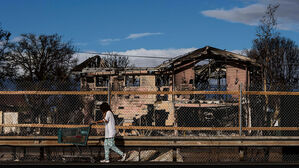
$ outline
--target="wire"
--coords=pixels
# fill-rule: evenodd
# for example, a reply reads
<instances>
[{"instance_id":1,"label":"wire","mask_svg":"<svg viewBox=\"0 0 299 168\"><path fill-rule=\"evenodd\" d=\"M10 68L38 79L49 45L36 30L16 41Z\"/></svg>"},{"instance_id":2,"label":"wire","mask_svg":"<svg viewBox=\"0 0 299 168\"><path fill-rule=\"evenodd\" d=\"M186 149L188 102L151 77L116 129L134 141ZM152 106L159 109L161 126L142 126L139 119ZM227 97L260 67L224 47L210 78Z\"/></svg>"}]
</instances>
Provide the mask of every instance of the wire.
<instances>
[{"instance_id":1,"label":"wire","mask_svg":"<svg viewBox=\"0 0 299 168\"><path fill-rule=\"evenodd\" d=\"M120 56L133 57L148 58L152 58L167 59L172 59L172 57L161 57L153 56L137 55L127 55L123 54L109 53L105 53L89 52L81 52L79 53L94 54L108 56L118 56L122 57Z\"/></svg>"}]
</instances>

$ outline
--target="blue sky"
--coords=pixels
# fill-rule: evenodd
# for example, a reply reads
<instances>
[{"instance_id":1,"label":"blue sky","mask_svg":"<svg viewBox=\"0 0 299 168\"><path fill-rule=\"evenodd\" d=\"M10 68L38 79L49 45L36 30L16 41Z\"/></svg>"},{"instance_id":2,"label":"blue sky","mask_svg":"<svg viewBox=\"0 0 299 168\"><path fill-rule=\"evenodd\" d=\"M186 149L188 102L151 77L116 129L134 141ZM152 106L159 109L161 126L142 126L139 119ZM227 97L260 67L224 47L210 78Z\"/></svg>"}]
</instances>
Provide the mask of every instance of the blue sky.
<instances>
[{"instance_id":1,"label":"blue sky","mask_svg":"<svg viewBox=\"0 0 299 168\"><path fill-rule=\"evenodd\" d=\"M280 3L281 5L277 13L279 21L278 27L281 35L291 38L298 44L299 40L299 1L293 0L224 0L141 0L33 0L0 0L0 22L3 28L11 32L14 40L17 40L21 33L48 34L57 33L62 36L65 41L71 40L80 52L92 51L97 52L118 52L123 54L140 55L167 56L177 56L194 49L203 47L207 45L236 52L251 47L252 41L255 37L256 27L258 20L263 14L266 4L270 2L275 3ZM88 55L81 54L79 59L85 59Z\"/></svg>"}]
</instances>

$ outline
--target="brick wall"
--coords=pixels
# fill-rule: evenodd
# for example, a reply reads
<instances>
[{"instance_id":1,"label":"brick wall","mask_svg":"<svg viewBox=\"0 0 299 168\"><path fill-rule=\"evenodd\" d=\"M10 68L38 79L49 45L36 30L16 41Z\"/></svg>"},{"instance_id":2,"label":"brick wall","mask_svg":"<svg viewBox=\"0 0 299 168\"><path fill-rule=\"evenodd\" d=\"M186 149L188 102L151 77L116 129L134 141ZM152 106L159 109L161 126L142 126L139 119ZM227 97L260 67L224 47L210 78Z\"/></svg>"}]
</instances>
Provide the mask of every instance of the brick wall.
<instances>
[{"instance_id":1,"label":"brick wall","mask_svg":"<svg viewBox=\"0 0 299 168\"><path fill-rule=\"evenodd\" d=\"M245 90L246 82L246 70L244 69L239 68L228 65L226 67L226 77L227 91L238 91L240 83L242 83L243 87L242 89Z\"/></svg>"},{"instance_id":2,"label":"brick wall","mask_svg":"<svg viewBox=\"0 0 299 168\"><path fill-rule=\"evenodd\" d=\"M191 81L191 85L190 83L190 79L191 80L194 80L194 71L192 66L191 68L187 69L184 71L180 72L175 75L175 85L178 91L179 90L192 90L193 84L193 82Z\"/></svg>"}]
</instances>

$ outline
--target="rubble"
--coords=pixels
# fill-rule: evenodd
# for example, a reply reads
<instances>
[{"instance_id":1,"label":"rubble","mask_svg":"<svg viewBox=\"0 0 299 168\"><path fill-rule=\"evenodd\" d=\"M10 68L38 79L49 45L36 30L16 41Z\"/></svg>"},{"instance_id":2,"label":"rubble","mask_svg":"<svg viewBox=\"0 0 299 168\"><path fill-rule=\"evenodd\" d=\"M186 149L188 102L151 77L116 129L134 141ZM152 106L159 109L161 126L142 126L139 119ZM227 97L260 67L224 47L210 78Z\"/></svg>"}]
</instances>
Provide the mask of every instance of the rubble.
<instances>
[{"instance_id":1,"label":"rubble","mask_svg":"<svg viewBox=\"0 0 299 168\"><path fill-rule=\"evenodd\" d=\"M154 155L158 153L158 151L156 150L146 150L140 151L140 155L139 154L139 152L135 150L133 151L127 152L129 153L129 157L125 160L128 161L149 161ZM140 158L138 157L140 156Z\"/></svg>"},{"instance_id":2,"label":"rubble","mask_svg":"<svg viewBox=\"0 0 299 168\"><path fill-rule=\"evenodd\" d=\"M174 150L169 150L169 151L162 154L153 160L151 161L156 162L173 162L173 156ZM176 156L177 162L183 162L183 158L181 154L180 153L179 151Z\"/></svg>"}]
</instances>

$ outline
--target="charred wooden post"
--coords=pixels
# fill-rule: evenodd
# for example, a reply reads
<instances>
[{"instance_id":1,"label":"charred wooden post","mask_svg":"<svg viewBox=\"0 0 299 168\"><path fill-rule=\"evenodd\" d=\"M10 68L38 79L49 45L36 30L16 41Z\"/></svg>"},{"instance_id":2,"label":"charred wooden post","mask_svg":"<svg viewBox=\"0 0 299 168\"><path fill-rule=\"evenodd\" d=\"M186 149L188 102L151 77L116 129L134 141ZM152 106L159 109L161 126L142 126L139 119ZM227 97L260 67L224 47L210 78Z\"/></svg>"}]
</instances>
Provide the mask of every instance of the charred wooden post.
<instances>
[{"instance_id":1,"label":"charred wooden post","mask_svg":"<svg viewBox=\"0 0 299 168\"><path fill-rule=\"evenodd\" d=\"M240 130L239 131L239 135L242 136L242 83L240 83L240 88L239 103L239 126Z\"/></svg>"},{"instance_id":2,"label":"charred wooden post","mask_svg":"<svg viewBox=\"0 0 299 168\"><path fill-rule=\"evenodd\" d=\"M174 64L172 64L172 103L174 111L174 126L177 127L177 110L175 108L175 97L174 93L175 89L175 73ZM177 155L178 151L179 153L178 148L175 148L172 150L176 152L172 152L173 156L173 161L176 162ZM178 130L174 130L174 134L177 138L178 134ZM176 143L176 141L173 142Z\"/></svg>"},{"instance_id":3,"label":"charred wooden post","mask_svg":"<svg viewBox=\"0 0 299 168\"><path fill-rule=\"evenodd\" d=\"M111 76L109 76L108 85L108 104L111 105L111 85L110 80L111 82Z\"/></svg>"}]
</instances>

